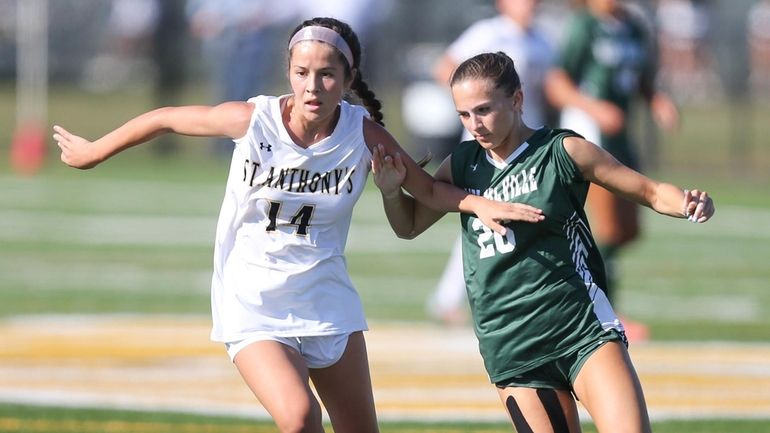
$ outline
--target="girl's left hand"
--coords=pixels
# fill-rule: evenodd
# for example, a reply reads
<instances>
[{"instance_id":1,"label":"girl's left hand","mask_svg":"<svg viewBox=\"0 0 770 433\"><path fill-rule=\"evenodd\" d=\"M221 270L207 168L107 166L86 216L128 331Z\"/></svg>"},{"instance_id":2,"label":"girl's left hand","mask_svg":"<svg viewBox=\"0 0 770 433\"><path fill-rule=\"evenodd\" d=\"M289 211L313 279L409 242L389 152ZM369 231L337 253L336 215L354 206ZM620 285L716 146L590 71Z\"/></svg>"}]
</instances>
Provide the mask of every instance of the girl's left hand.
<instances>
[{"instance_id":1,"label":"girl's left hand","mask_svg":"<svg viewBox=\"0 0 770 433\"><path fill-rule=\"evenodd\" d=\"M406 177L407 170L399 153L392 156L385 154L384 145L378 144L373 148L372 161L372 170L374 181L384 197L393 197L400 193L402 183Z\"/></svg>"},{"instance_id":2,"label":"girl's left hand","mask_svg":"<svg viewBox=\"0 0 770 433\"><path fill-rule=\"evenodd\" d=\"M694 189L696 190L685 190L683 208L684 215L691 221L697 223L703 223L712 217L715 212L715 207L712 199L709 197L707 192Z\"/></svg>"}]
</instances>

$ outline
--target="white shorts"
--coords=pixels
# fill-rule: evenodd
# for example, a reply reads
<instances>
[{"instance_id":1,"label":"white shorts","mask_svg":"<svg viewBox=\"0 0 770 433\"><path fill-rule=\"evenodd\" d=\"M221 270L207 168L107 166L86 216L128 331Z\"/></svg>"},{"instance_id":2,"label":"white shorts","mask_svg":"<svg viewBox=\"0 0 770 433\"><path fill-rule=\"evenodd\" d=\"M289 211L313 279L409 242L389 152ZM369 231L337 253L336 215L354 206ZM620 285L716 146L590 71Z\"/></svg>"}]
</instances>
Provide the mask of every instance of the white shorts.
<instances>
[{"instance_id":1,"label":"white shorts","mask_svg":"<svg viewBox=\"0 0 770 433\"><path fill-rule=\"evenodd\" d=\"M266 335L258 335L234 342L225 343L226 349L232 362L238 352L250 344L260 341L275 341L290 347L299 352L304 359L308 368L326 368L336 363L343 355L347 345L348 339L350 334L338 334L334 335L293 337L285 337Z\"/></svg>"}]
</instances>

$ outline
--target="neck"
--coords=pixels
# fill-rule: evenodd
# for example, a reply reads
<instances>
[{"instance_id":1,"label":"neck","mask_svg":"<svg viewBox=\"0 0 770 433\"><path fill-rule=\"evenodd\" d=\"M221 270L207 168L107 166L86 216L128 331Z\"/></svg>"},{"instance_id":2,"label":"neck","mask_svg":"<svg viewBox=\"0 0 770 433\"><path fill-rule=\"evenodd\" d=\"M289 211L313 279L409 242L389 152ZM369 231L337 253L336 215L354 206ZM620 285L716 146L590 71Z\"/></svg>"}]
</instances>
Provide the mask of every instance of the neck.
<instances>
[{"instance_id":1,"label":"neck","mask_svg":"<svg viewBox=\"0 0 770 433\"><path fill-rule=\"evenodd\" d=\"M302 147L307 147L331 135L335 127L340 114L340 109L338 106L330 116L313 121L306 118L295 105L293 98L288 98L282 116L284 124L293 141L298 145Z\"/></svg>"},{"instance_id":2,"label":"neck","mask_svg":"<svg viewBox=\"0 0 770 433\"><path fill-rule=\"evenodd\" d=\"M532 136L535 130L521 123L518 128L513 128L509 136L504 139L503 143L495 148L489 149L490 156L496 161L503 162L521 146L525 142Z\"/></svg>"}]
</instances>

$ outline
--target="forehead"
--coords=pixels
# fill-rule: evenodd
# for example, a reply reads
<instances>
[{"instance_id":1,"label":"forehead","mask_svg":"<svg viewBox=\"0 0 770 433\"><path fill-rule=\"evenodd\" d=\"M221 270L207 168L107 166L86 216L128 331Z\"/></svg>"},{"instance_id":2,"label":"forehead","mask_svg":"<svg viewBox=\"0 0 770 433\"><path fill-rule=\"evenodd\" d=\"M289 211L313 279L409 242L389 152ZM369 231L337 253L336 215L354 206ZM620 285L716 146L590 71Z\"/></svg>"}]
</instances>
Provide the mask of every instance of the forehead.
<instances>
[{"instance_id":1,"label":"forehead","mask_svg":"<svg viewBox=\"0 0 770 433\"><path fill-rule=\"evenodd\" d=\"M343 64L340 58L341 54L331 45L321 41L311 40L306 40L298 43L293 46L290 53L290 65L309 67L334 67L332 66L342 67Z\"/></svg>"},{"instance_id":2,"label":"forehead","mask_svg":"<svg viewBox=\"0 0 770 433\"><path fill-rule=\"evenodd\" d=\"M480 105L492 102L500 98L505 98L504 91L494 88L494 84L491 80L484 78L468 78L454 84L451 88L453 98L458 111L468 111Z\"/></svg>"}]
</instances>

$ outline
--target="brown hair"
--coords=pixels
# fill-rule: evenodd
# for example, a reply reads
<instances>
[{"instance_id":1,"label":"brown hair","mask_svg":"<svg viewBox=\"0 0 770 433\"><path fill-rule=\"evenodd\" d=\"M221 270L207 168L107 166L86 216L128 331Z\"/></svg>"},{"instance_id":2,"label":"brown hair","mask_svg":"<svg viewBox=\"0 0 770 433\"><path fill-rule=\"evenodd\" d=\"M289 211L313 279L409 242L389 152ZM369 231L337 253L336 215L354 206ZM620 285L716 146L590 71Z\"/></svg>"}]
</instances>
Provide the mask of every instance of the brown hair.
<instances>
[{"instance_id":1,"label":"brown hair","mask_svg":"<svg viewBox=\"0 0 770 433\"><path fill-rule=\"evenodd\" d=\"M347 66L346 72L346 76L349 77L353 69L358 70L354 77L351 85L351 89L359 98L373 120L383 126L383 115L381 111L382 105L374 93L363 80L360 65L362 52L360 43L356 34L348 24L337 19L325 17L317 17L312 19L304 21L294 29L291 34L290 39L300 30L305 27L312 26L320 26L332 29L340 35L348 45L353 55L353 65L350 65L342 53L338 53L342 63Z\"/></svg>"},{"instance_id":2,"label":"brown hair","mask_svg":"<svg viewBox=\"0 0 770 433\"><path fill-rule=\"evenodd\" d=\"M513 96L516 90L521 88L520 78L515 68L513 60L509 56L502 52L484 53L477 55L462 62L454 71L450 79L450 87L462 81L469 79L487 79L491 81L496 89L501 89L505 92L506 96Z\"/></svg>"}]
</instances>

